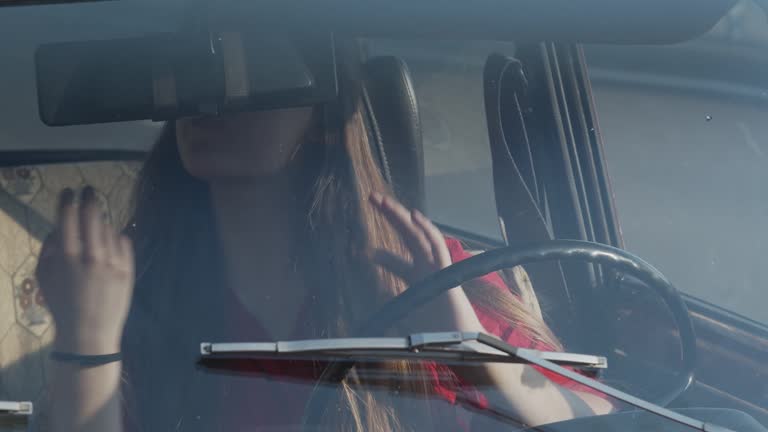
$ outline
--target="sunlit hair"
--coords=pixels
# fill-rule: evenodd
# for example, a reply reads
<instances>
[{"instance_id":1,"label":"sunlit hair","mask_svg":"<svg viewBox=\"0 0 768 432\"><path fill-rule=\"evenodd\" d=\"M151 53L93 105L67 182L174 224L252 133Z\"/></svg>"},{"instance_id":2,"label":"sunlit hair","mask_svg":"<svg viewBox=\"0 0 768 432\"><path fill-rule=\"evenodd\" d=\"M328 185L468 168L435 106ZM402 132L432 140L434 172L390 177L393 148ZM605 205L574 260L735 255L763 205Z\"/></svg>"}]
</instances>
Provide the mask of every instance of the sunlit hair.
<instances>
[{"instance_id":1,"label":"sunlit hair","mask_svg":"<svg viewBox=\"0 0 768 432\"><path fill-rule=\"evenodd\" d=\"M146 425L145 430L159 430L176 425L179 412L190 408L175 400L187 387L190 370L179 365L194 364L196 352L181 342L195 347L215 308L218 287L216 243L207 186L184 171L179 157L173 124L166 126L143 169L135 195L134 214L129 227L137 252L137 284L134 308L126 333L126 395L131 400L126 411L138 408L138 414L127 413L129 420ZM408 252L398 233L366 200L373 191L391 193L372 154L362 113L360 56L355 43L347 42L339 45L340 103L316 111L317 127L300 151L302 166L296 184L297 193L303 198L306 216L296 228L305 234L298 265L307 281L322 281L321 287L312 287L319 295L313 327L316 337L343 337L360 324L380 306L406 289L404 282L373 264L369 258L371 250L384 249L408 258ZM422 429L430 420L420 408L368 390L363 373L354 373L339 387L338 400L324 420L332 430L382 431ZM478 280L464 284L470 302L527 331L532 337L558 350L560 344L538 314L523 302L527 292L511 278L509 291ZM430 397L431 384L425 379L395 379L375 386L422 399ZM385 369L394 376L420 376L420 365L399 360L366 367ZM158 335L158 328L165 329L166 336ZM176 351L169 340L179 343ZM197 324L199 332L187 328Z\"/></svg>"}]
</instances>

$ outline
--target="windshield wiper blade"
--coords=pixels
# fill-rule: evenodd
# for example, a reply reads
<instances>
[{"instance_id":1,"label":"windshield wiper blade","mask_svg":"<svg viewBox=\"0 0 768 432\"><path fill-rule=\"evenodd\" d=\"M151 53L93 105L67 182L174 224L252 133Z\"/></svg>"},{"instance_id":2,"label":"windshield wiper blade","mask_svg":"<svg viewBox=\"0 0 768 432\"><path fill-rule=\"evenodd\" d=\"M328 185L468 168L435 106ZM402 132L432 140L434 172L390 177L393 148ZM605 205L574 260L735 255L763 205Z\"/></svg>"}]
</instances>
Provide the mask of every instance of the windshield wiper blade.
<instances>
[{"instance_id":1,"label":"windshield wiper blade","mask_svg":"<svg viewBox=\"0 0 768 432\"><path fill-rule=\"evenodd\" d=\"M513 354L488 345L484 340L487 335L475 332L445 332L443 333L423 333L402 337L317 339L289 341L246 343L201 343L201 355L208 358L224 357L228 358L247 356L286 356L311 354L318 357L347 358L395 359L400 358L443 361L447 360L489 362L520 363L527 364L531 362L516 354L524 352L526 356L534 356L556 364L582 369L603 369L607 367L607 359L600 356L568 353L539 351L530 349L516 348Z\"/></svg>"},{"instance_id":2,"label":"windshield wiper blade","mask_svg":"<svg viewBox=\"0 0 768 432\"><path fill-rule=\"evenodd\" d=\"M570 379L584 386L661 417L703 432L731 432L726 428L692 418L646 401L599 382L563 366L591 369L607 367L607 360L603 357L591 355L546 352L512 346L497 338L483 333L469 332L449 332L416 334L403 338L367 338L321 339L260 343L201 343L201 355L208 359L250 356L271 356L288 358L299 355L328 356L335 359L344 358L357 361L363 358L392 358L403 357L439 360L449 359L464 361L506 362L533 365Z\"/></svg>"},{"instance_id":3,"label":"windshield wiper blade","mask_svg":"<svg viewBox=\"0 0 768 432\"><path fill-rule=\"evenodd\" d=\"M28 416L32 415L33 411L33 403L26 401L22 402L10 401L0 401L0 416L7 415L19 415Z\"/></svg>"},{"instance_id":4,"label":"windshield wiper blade","mask_svg":"<svg viewBox=\"0 0 768 432\"><path fill-rule=\"evenodd\" d=\"M703 432L732 432L724 427L692 418L644 400L601 383L595 380L534 355L524 350L517 349L517 355L529 363L570 379L584 386L600 392L621 401L659 416L666 419ZM486 335L481 335L482 342L493 347L503 351L511 351L515 348L496 338Z\"/></svg>"}]
</instances>

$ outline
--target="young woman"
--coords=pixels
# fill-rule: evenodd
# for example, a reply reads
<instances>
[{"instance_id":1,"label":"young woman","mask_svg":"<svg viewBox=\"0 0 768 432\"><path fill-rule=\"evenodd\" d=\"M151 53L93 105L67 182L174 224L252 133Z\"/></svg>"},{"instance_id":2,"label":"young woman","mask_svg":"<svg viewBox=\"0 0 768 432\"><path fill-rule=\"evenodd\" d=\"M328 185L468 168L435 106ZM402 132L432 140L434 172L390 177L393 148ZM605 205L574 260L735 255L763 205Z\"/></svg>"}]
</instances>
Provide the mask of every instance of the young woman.
<instances>
[{"instance_id":1,"label":"young woman","mask_svg":"<svg viewBox=\"0 0 768 432\"><path fill-rule=\"evenodd\" d=\"M392 198L371 154L362 115L358 56L349 47L340 47L340 100L328 106L232 114L215 118L182 119L166 125L140 176L132 222L123 236L102 221L94 191L86 187L78 204L73 190L62 192L57 228L44 245L37 274L57 325L50 429L57 431L267 430L271 426L296 424L308 395L295 391L283 394L275 383L252 387L247 379L227 380L195 369L200 341L277 340L343 336L412 283L467 256L457 241L445 238L423 214L405 208ZM368 383L365 373L354 374L338 388L338 399L324 421L330 430L424 430L463 427L459 418L443 409L448 401L481 410L491 406L531 426L612 410L603 398L540 372L528 366L496 364L452 369L434 364L395 361L361 367L402 378ZM498 277L491 276L452 290L400 323L393 334L454 330L490 332L517 345L556 350L560 346L545 324ZM279 368L277 362L249 363L267 374L294 374L310 380L322 373L322 363L295 361ZM90 358L101 360L89 366L81 362Z\"/></svg>"}]
</instances>

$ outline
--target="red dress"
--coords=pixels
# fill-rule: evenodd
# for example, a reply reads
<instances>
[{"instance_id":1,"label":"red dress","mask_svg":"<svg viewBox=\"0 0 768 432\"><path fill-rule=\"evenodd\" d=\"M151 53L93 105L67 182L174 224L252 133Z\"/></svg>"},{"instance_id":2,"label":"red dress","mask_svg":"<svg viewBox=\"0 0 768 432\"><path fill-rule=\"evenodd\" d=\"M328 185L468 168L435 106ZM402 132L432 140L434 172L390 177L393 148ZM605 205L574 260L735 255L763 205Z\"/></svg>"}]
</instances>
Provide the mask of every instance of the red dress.
<instances>
[{"instance_id":1,"label":"red dress","mask_svg":"<svg viewBox=\"0 0 768 432\"><path fill-rule=\"evenodd\" d=\"M256 375L257 379L239 378L232 381L230 392L234 397L226 402L226 414L221 417L230 420L224 430L235 432L253 431L255 425L263 427L276 426L288 420L300 420L315 381L322 372L324 365L317 362L301 360L268 360L248 361L247 370ZM436 430L468 430L469 419L466 414L459 414L457 409L452 415L449 407L466 407L472 410L486 410L489 405L484 395L470 383L464 382L446 366L431 362L424 362L424 372L434 387L434 397L441 404L432 414L440 413L436 423ZM499 319L482 308L475 306L475 312L486 331L506 341L510 345L547 351L553 348L535 341L523 331ZM232 316L236 323L246 323L242 328L249 329L242 336L254 341L263 340L267 334L239 303ZM548 379L567 388L584 392L597 393L569 379L545 370L538 370ZM446 239L453 263L471 257L456 239ZM509 289L500 276L494 273L483 277L485 281L505 290Z\"/></svg>"}]
</instances>

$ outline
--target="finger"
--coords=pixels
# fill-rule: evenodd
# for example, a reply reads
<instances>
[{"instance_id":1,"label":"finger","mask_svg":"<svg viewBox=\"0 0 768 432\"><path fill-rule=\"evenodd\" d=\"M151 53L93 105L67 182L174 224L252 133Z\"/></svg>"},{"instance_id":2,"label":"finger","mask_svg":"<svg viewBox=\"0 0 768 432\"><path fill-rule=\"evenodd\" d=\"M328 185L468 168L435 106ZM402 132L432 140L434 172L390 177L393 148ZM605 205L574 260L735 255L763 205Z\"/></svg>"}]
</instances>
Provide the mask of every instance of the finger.
<instances>
[{"instance_id":1,"label":"finger","mask_svg":"<svg viewBox=\"0 0 768 432\"><path fill-rule=\"evenodd\" d=\"M401 237L414 256L415 261L421 259L430 262L434 261L432 254L432 248L425 234L421 228L415 225L408 210L397 201L389 197L372 195L371 200L374 204L394 227L400 233Z\"/></svg>"},{"instance_id":2,"label":"finger","mask_svg":"<svg viewBox=\"0 0 768 432\"><path fill-rule=\"evenodd\" d=\"M52 232L47 235L43 242L38 256L38 260L44 259L50 256L53 252L55 246L54 244L56 240L56 233Z\"/></svg>"},{"instance_id":3,"label":"finger","mask_svg":"<svg viewBox=\"0 0 768 432\"><path fill-rule=\"evenodd\" d=\"M82 191L80 209L80 232L82 237L84 258L93 259L103 258L105 253L103 239L103 224L101 219L100 210L96 196L95 190L90 186L86 186Z\"/></svg>"},{"instance_id":4,"label":"finger","mask_svg":"<svg viewBox=\"0 0 768 432\"><path fill-rule=\"evenodd\" d=\"M118 245L117 246L118 240L116 234L111 224L107 223L102 223L101 236L103 247L104 254L107 259L114 259L120 256L117 251Z\"/></svg>"},{"instance_id":5,"label":"finger","mask_svg":"<svg viewBox=\"0 0 768 432\"><path fill-rule=\"evenodd\" d=\"M411 213L412 218L415 224L423 230L431 244L433 253L437 261L442 267L446 267L452 263L452 259L444 238L444 237L440 231L428 218L419 211L414 209Z\"/></svg>"},{"instance_id":6,"label":"finger","mask_svg":"<svg viewBox=\"0 0 768 432\"><path fill-rule=\"evenodd\" d=\"M39 285L41 292L45 291L49 286L46 282L48 274L47 273L48 264L47 260L54 255L57 247L57 238L58 236L56 232L53 232L48 234L42 244L35 269L35 276L40 283Z\"/></svg>"},{"instance_id":7,"label":"finger","mask_svg":"<svg viewBox=\"0 0 768 432\"><path fill-rule=\"evenodd\" d=\"M77 207L75 205L75 194L73 190L69 188L65 188L60 194L57 210L57 232L62 250L69 255L76 255L80 253L81 249L79 222Z\"/></svg>"},{"instance_id":8,"label":"finger","mask_svg":"<svg viewBox=\"0 0 768 432\"><path fill-rule=\"evenodd\" d=\"M380 249L377 249L372 253L371 260L385 269L404 280L409 284L413 282L413 264L401 257L388 251Z\"/></svg>"},{"instance_id":9,"label":"finger","mask_svg":"<svg viewBox=\"0 0 768 432\"><path fill-rule=\"evenodd\" d=\"M120 235L117 239L117 245L116 249L119 256L123 262L127 265L132 268L134 264L134 256L133 243L131 239L126 235Z\"/></svg>"}]
</instances>

